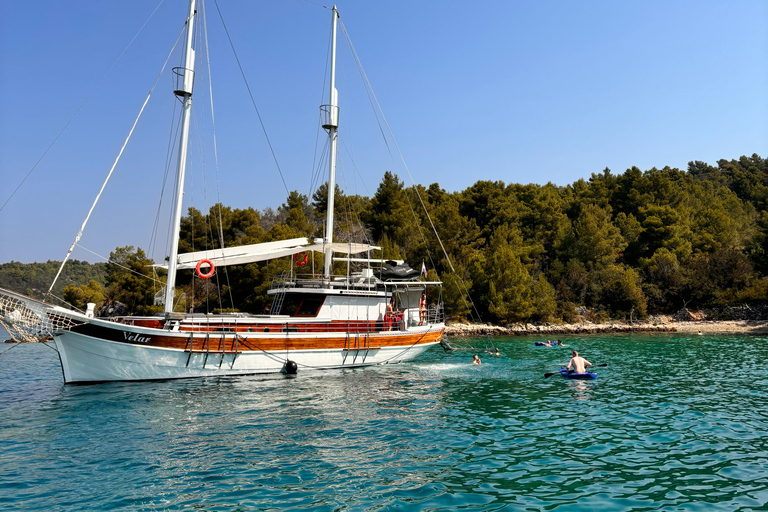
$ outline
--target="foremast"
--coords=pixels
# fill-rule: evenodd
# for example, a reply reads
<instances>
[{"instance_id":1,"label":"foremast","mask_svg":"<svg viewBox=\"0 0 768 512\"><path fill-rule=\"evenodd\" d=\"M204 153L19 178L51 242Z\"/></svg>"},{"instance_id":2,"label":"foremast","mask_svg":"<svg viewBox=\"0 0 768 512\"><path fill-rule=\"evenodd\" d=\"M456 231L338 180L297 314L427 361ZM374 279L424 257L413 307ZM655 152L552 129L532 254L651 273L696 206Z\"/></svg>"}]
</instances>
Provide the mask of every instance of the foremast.
<instances>
[{"instance_id":1,"label":"foremast","mask_svg":"<svg viewBox=\"0 0 768 512\"><path fill-rule=\"evenodd\" d=\"M172 214L171 235L171 247L168 266L168 272L165 295L164 310L167 317L174 309L175 285L177 270L178 248L182 210L183 195L189 131L194 75L195 52L193 48L195 9L196 0L190 0L187 22L187 31L184 68L174 68L177 84L174 92L182 102L182 121L177 164L175 201Z\"/></svg>"},{"instance_id":2,"label":"foremast","mask_svg":"<svg viewBox=\"0 0 768 512\"><path fill-rule=\"evenodd\" d=\"M334 217L335 174L336 168L337 138L339 108L338 103L338 93L335 87L336 55L336 43L338 11L335 4L332 9L332 36L330 82L330 101L328 105L321 106L321 110L325 115L322 127L328 131L330 144L329 155L329 175L327 187L327 208L324 244L324 268L323 277L330 280L332 275L332 252Z\"/></svg>"}]
</instances>

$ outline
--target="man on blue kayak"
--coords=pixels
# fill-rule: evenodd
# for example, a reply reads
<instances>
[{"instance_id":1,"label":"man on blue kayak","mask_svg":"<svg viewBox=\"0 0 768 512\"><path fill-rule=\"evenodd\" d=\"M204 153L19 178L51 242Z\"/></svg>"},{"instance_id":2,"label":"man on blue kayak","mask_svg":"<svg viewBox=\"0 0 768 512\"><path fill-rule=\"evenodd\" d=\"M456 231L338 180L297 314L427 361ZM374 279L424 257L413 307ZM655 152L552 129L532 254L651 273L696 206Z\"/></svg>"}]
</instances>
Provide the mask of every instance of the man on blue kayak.
<instances>
[{"instance_id":1,"label":"man on blue kayak","mask_svg":"<svg viewBox=\"0 0 768 512\"><path fill-rule=\"evenodd\" d=\"M566 369L570 371L572 365L576 373L586 373L586 368L593 365L589 361L579 356L577 351L573 350L571 359L566 367Z\"/></svg>"}]
</instances>

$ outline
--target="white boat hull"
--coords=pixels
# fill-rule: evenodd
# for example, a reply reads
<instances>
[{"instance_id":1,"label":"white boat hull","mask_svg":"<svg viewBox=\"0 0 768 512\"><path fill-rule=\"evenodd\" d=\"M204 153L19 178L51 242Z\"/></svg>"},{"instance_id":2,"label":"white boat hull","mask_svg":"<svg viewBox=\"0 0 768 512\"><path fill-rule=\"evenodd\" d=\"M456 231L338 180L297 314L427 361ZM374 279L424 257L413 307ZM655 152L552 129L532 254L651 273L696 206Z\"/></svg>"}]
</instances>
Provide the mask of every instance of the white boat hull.
<instances>
[{"instance_id":1,"label":"white boat hull","mask_svg":"<svg viewBox=\"0 0 768 512\"><path fill-rule=\"evenodd\" d=\"M185 350L129 344L101 339L70 331L64 331L54 334L54 340L60 356L65 383L90 382L158 380L277 373L283 371L286 360L295 361L299 371L368 366L401 362L413 359L437 342L414 345L353 350L329 349L296 350L276 352L255 351L241 352L190 352Z\"/></svg>"}]
</instances>

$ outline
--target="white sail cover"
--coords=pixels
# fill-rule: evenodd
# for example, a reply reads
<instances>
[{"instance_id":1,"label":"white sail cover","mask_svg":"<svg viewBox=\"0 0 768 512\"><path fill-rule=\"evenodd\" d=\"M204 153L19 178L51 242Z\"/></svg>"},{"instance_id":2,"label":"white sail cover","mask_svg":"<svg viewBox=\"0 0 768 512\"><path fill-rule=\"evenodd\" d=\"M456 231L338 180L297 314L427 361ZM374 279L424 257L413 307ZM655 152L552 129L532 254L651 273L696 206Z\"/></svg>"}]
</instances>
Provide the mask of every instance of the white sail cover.
<instances>
[{"instance_id":1,"label":"white sail cover","mask_svg":"<svg viewBox=\"0 0 768 512\"><path fill-rule=\"evenodd\" d=\"M359 243L352 243L336 242L331 244L332 252L344 254L359 254L381 249L380 247ZM317 252L324 252L325 245L321 244L315 244L306 247L302 250L311 250Z\"/></svg>"},{"instance_id":2,"label":"white sail cover","mask_svg":"<svg viewBox=\"0 0 768 512\"><path fill-rule=\"evenodd\" d=\"M240 246L187 253L178 255L178 269L194 269L200 260L210 260L216 267L239 264L243 264L274 259L308 251L323 252L323 244L308 245L308 238L295 238L287 240ZM333 243L332 248L333 252L348 254L358 254L379 249L379 247L356 243ZM167 265L155 265L161 268L167 268Z\"/></svg>"}]
</instances>

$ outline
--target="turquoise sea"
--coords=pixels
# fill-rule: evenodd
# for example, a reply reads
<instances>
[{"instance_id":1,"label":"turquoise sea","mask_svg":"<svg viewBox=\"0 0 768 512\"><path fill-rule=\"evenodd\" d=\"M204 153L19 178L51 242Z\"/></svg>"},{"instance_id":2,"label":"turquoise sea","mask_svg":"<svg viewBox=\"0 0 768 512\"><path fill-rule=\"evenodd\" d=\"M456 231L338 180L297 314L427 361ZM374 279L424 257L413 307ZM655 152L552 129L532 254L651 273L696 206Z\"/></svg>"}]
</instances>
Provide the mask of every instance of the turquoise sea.
<instances>
[{"instance_id":1,"label":"turquoise sea","mask_svg":"<svg viewBox=\"0 0 768 512\"><path fill-rule=\"evenodd\" d=\"M569 348L533 347L534 336L451 340L460 350L447 354L435 346L414 362L374 368L277 376L64 386L55 350L47 344L0 345L0 511L127 511L182 510L213 511L443 511L768 511L768 337L655 334L560 337L594 364L607 363L595 381L569 381L559 376L543 377L568 360ZM498 346L503 356L494 358L481 350ZM479 351L483 365L470 365L474 351Z\"/></svg>"}]
</instances>

